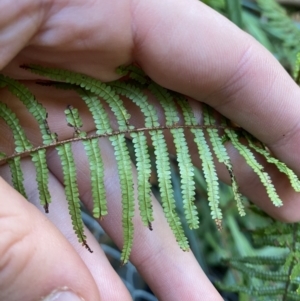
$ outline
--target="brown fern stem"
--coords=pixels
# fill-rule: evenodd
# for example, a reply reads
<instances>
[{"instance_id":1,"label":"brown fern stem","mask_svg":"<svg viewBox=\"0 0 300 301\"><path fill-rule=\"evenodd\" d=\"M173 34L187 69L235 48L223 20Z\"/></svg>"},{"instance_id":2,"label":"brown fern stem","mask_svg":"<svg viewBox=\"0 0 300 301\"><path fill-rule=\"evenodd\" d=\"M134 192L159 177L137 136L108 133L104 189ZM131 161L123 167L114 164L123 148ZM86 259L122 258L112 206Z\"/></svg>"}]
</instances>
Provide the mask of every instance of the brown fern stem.
<instances>
[{"instance_id":1,"label":"brown fern stem","mask_svg":"<svg viewBox=\"0 0 300 301\"><path fill-rule=\"evenodd\" d=\"M122 131L115 131L111 133L99 134L94 134L84 137L75 137L56 142L48 145L41 145L22 152L13 154L0 159L0 165L6 163L10 159L17 157L21 157L22 158L27 156L39 150L44 149L49 149L61 145L72 142L82 141L105 137L109 137L118 135L123 134L129 134L135 132L148 132L154 130L167 130L179 128L188 129L196 128L205 129L210 128L219 129L223 130L230 127L219 125L174 125L169 127L165 126L153 127L130 129Z\"/></svg>"}]
</instances>

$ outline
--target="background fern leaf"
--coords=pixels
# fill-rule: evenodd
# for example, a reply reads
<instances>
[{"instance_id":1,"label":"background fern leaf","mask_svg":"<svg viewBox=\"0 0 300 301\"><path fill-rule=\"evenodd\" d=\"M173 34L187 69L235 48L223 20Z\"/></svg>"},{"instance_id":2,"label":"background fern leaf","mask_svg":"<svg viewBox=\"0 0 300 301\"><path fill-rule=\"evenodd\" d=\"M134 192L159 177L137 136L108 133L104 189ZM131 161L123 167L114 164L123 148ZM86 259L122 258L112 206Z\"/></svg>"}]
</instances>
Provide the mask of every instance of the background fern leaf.
<instances>
[{"instance_id":1,"label":"background fern leaf","mask_svg":"<svg viewBox=\"0 0 300 301\"><path fill-rule=\"evenodd\" d=\"M260 270L260 269L256 267L254 268L249 265L242 265L238 263L234 262L230 262L230 266L236 270L237 270L250 277L253 277L276 282L286 282L288 279L288 273L279 272L273 271L268 271Z\"/></svg>"},{"instance_id":2,"label":"background fern leaf","mask_svg":"<svg viewBox=\"0 0 300 301\"><path fill-rule=\"evenodd\" d=\"M237 264L241 264L244 263L254 265L284 265L285 261L286 263L286 258L284 257L258 256L247 256L239 258L234 258L230 259L230 262L233 262Z\"/></svg>"},{"instance_id":3,"label":"background fern leaf","mask_svg":"<svg viewBox=\"0 0 300 301\"><path fill-rule=\"evenodd\" d=\"M254 296L260 298L255 300L260 300L265 301L267 297L268 299L266 300L279 301L284 300L283 298L289 298L285 300L297 301L299 300L299 295L292 291L288 292L285 292L285 288L283 287L270 286L264 287L248 287L235 285L231 286L224 286L220 283L218 283L218 287L227 291L237 292L242 293L244 293L249 296ZM276 300L273 298L277 296Z\"/></svg>"},{"instance_id":4,"label":"background fern leaf","mask_svg":"<svg viewBox=\"0 0 300 301\"><path fill-rule=\"evenodd\" d=\"M280 40L281 46L285 52L289 54L288 57L291 61L289 62L290 66L294 66L294 59L296 55L300 50L299 44L298 42L300 38L300 32L295 23L289 16L286 11L277 1L273 0L257 0L257 3L261 11L263 17L264 23L263 25L265 30L266 30L276 39Z\"/></svg>"},{"instance_id":5,"label":"background fern leaf","mask_svg":"<svg viewBox=\"0 0 300 301\"><path fill-rule=\"evenodd\" d=\"M284 269L288 274L289 272L291 282L294 283L298 284L298 290L296 291L299 291L300 287L300 277L299 279L300 271L300 263L299 261L300 251L295 250L297 251L291 252L287 255L286 261L284 263Z\"/></svg>"},{"instance_id":6,"label":"background fern leaf","mask_svg":"<svg viewBox=\"0 0 300 301\"><path fill-rule=\"evenodd\" d=\"M123 231L124 243L121 256L121 260L124 265L128 262L133 242L133 231L134 231L132 219L134 215L134 195L132 173L131 163L129 154L124 135L118 135L116 136L112 136L109 138L114 148L115 153L115 157L117 161L118 172L122 196L122 219Z\"/></svg>"},{"instance_id":7,"label":"background fern leaf","mask_svg":"<svg viewBox=\"0 0 300 301\"><path fill-rule=\"evenodd\" d=\"M71 143L66 143L56 147L56 149L60 158L63 172L63 180L65 188L65 193L69 206L69 212L72 219L73 228L76 234L79 241L91 252L92 252L86 242L86 237L84 233L84 228L83 223L81 217L80 203L79 194L76 176L76 168L74 158L73 156Z\"/></svg>"},{"instance_id":8,"label":"background fern leaf","mask_svg":"<svg viewBox=\"0 0 300 301\"><path fill-rule=\"evenodd\" d=\"M237 292L245 292L250 295L259 297L263 300L267 296L272 300L299 300L300 290L300 280L299 276L300 268L299 261L300 251L299 236L300 238L299 224L286 224L269 220L268 226L255 230L253 238L256 245L273 246L272 250L275 254L276 247L279 252L277 256L248 256L229 260L229 265L241 273L244 277L243 286L222 286L226 290L231 290ZM251 285L260 283L260 285L250 286Z\"/></svg>"}]
</instances>

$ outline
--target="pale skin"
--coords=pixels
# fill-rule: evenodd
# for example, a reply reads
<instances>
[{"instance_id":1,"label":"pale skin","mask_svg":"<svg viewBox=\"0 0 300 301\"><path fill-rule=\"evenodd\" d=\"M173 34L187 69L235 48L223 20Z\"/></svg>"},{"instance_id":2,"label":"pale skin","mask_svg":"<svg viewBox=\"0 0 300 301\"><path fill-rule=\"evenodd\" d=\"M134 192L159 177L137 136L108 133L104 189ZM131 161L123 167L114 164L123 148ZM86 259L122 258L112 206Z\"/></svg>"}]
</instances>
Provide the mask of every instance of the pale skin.
<instances>
[{"instance_id":1,"label":"pale skin","mask_svg":"<svg viewBox=\"0 0 300 301\"><path fill-rule=\"evenodd\" d=\"M152 79L163 86L185 94L197 101L205 102L243 127L268 145L272 152L300 175L300 159L297 155L300 142L299 118L300 114L300 89L271 54L249 36L220 15L196 0L112 1L91 0L87 1L16 1L2 0L0 4L0 68L5 74L24 81L49 109L55 131L61 131L62 138L72 136L70 129L60 129L62 112L69 100L80 103L74 93L51 90L50 95L32 83L38 77L18 68L24 62L68 69L90 75L105 81L117 79L115 69L120 65L137 62ZM68 213L56 157L50 152L48 157L51 168L50 182L54 200L47 217L32 204L38 204L38 196L34 186L34 171L28 159L24 159L25 183L30 202L26 201L1 178L0 183L0 300L39 300L59 288L65 287L85 300L130 300L129 294L119 278L109 264L104 254L92 236L88 234L89 246L95 251L92 255L79 245L72 229ZM131 259L159 299L164 301L185 300L222 300L199 266L191 252L181 252L163 216L162 209L154 199L155 214L154 233L142 227L139 217L134 217L135 235ZM285 205L276 209L268 199L261 185L230 144L229 149L242 192L273 217L287 222L300 221L300 197L290 187L283 175L266 166ZM118 246L122 246L120 195L115 180L117 173L110 145L103 142L103 153L107 167L106 186L108 193L109 214L101 224ZM79 178L82 201L91 207L90 193L87 188L87 165L80 155L82 149L76 147L80 167ZM18 103L6 90L0 90L0 97L14 103ZM8 138L0 123L1 148L5 148ZM0 171L3 178L8 179L8 166L2 166ZM220 177L227 182L229 178L224 169L220 169ZM92 122L85 117L86 130L93 130ZM36 133L30 131L30 122L27 131L33 140Z\"/></svg>"}]
</instances>

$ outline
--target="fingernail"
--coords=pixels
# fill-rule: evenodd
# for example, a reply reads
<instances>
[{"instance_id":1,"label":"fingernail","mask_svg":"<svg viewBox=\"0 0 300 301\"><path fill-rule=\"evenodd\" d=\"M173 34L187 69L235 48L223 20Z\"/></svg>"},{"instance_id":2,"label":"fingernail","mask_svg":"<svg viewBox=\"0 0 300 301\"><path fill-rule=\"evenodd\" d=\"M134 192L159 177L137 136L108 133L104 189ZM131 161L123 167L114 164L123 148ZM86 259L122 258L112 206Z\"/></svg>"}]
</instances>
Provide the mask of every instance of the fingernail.
<instances>
[{"instance_id":1,"label":"fingernail","mask_svg":"<svg viewBox=\"0 0 300 301\"><path fill-rule=\"evenodd\" d=\"M52 292L50 295L43 299L41 300L44 301L84 301L84 300L73 292L68 290L59 290Z\"/></svg>"}]
</instances>

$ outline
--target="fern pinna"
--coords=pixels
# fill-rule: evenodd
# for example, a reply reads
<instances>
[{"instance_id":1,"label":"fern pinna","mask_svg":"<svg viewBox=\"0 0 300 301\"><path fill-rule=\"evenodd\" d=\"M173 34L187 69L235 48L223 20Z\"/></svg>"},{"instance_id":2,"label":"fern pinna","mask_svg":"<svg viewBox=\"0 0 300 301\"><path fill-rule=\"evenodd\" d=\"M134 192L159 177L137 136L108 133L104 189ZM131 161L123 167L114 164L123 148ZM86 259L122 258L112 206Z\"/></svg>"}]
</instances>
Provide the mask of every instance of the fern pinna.
<instances>
[{"instance_id":1,"label":"fern pinna","mask_svg":"<svg viewBox=\"0 0 300 301\"><path fill-rule=\"evenodd\" d=\"M149 135L154 149L156 169L161 197L162 206L167 220L181 248L186 251L190 248L177 212L171 178L171 171L167 141L164 132L169 131L174 142L181 180L181 188L184 212L189 227L194 229L199 227L195 196L194 170L186 136L187 131L193 136L202 164L202 168L207 185L208 199L212 217L221 229L222 214L219 204L219 189L214 157L227 168L232 182L233 193L240 214L245 215L243 204L229 156L224 145L224 141L230 141L258 176L275 206L280 206L281 202L269 176L255 158L256 153L262 154L268 162L276 165L280 171L286 174L295 190L300 191L299 179L285 164L274 158L263 144L256 140L249 134L224 119L216 121L213 110L203 104L203 124L198 122L188 100L183 96L167 90L154 83L136 66L121 68L117 71L124 75L124 79L106 84L88 76L65 70L53 69L32 65L21 67L50 79L43 83L65 89L71 89L77 92L90 112L94 122L96 133L88 134L82 130L82 122L79 110L70 105L65 108L66 124L73 129L73 139L59 140L47 120L48 115L46 110L25 85L0 74L0 87L5 87L22 102L38 124L42 139L42 145L34 146L22 128L18 118L9 105L0 102L0 116L10 129L14 140L14 151L9 154L0 153L0 163L6 162L10 168L14 187L26 197L26 192L23 184L24 176L21 166L21 158L27 155L31 156L36 169L36 180L42 206L48 211L51 198L48 188L48 176L49 172L46 161L46 150L55 147L61 162L66 197L74 229L80 242L89 250L80 215L80 204L79 191L76 175L76 162L72 148L72 141L82 141L90 166L91 189L93 198L93 216L102 219L107 214L106 193L104 183L104 166L98 141L100 137L108 137L113 147L117 165L122 198L122 220L124 243L121 258L123 263L128 262L133 242L133 220L135 206L133 177L129 152L126 142L126 137L132 138L137 169L137 193L142 223L152 231L153 214L150 196L151 188L149 181L152 172L147 141ZM137 106L144 117L144 125L138 129L130 123L130 115L123 102L123 98L130 100ZM160 103L165 122L160 124L157 110L149 101L145 88L153 94ZM114 122L109 117L107 111L108 107L114 116ZM178 116L183 116L180 124ZM246 138L248 147L244 142Z\"/></svg>"}]
</instances>

